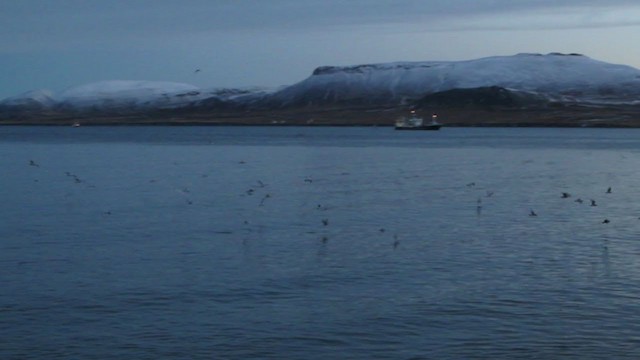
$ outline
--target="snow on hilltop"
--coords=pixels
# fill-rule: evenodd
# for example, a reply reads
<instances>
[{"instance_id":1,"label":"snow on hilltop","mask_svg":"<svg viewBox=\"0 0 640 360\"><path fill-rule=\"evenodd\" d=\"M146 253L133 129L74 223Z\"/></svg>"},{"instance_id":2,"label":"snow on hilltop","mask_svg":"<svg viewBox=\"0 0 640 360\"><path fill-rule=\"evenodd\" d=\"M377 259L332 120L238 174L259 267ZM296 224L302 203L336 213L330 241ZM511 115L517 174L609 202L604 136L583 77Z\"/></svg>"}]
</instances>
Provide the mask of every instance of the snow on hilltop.
<instances>
[{"instance_id":1,"label":"snow on hilltop","mask_svg":"<svg viewBox=\"0 0 640 360\"><path fill-rule=\"evenodd\" d=\"M279 92L274 96L280 104L319 104L328 102L355 101L366 99L371 102L395 102L419 98L427 94L459 88L473 88L494 86L523 91L588 98L612 96L640 96L640 70L628 66L611 64L595 60L579 54L566 54L552 53L547 55L535 54L520 54L512 56L497 56L465 61L446 61L400 62L340 67L327 66L317 68L310 77Z\"/></svg>"},{"instance_id":2,"label":"snow on hilltop","mask_svg":"<svg viewBox=\"0 0 640 360\"><path fill-rule=\"evenodd\" d=\"M129 111L178 108L209 110L222 109L231 110L256 108L269 109L291 106L324 105L388 105L411 104L427 95L450 90L495 87L528 93L535 97L559 101L603 102L633 104L640 100L640 70L629 66L612 64L592 59L583 55L551 53L547 54L520 54L512 56L497 56L464 61L444 61L398 62L337 67L327 66L317 68L310 77L293 85L273 91L261 88L229 89L202 89L188 84L168 82L116 80L83 85L69 89L56 96L47 91L37 90L0 101L0 111L35 111L51 109L63 111L72 109L98 111L106 110Z\"/></svg>"},{"instance_id":3,"label":"snow on hilltop","mask_svg":"<svg viewBox=\"0 0 640 360\"><path fill-rule=\"evenodd\" d=\"M7 98L1 101L0 102L0 106L10 107L15 108L32 108L43 109L48 108L54 105L55 101L52 92L45 90L39 89L41 90L36 90L28 91L19 95Z\"/></svg>"},{"instance_id":4,"label":"snow on hilltop","mask_svg":"<svg viewBox=\"0 0 640 360\"><path fill-rule=\"evenodd\" d=\"M57 97L60 103L67 106L80 107L139 107L169 107L178 106L201 98L202 94L199 88L192 85L179 83L167 82L112 80L83 85L66 90Z\"/></svg>"},{"instance_id":5,"label":"snow on hilltop","mask_svg":"<svg viewBox=\"0 0 640 360\"><path fill-rule=\"evenodd\" d=\"M249 102L273 92L269 89L258 87L229 89L223 88L201 89L195 86L187 84L168 82L134 81L117 80L115 81L105 81L78 86L65 91L58 96L58 102L64 107L81 108L115 109L156 108L177 108L181 107L205 105L210 102Z\"/></svg>"},{"instance_id":6,"label":"snow on hilltop","mask_svg":"<svg viewBox=\"0 0 640 360\"><path fill-rule=\"evenodd\" d=\"M277 90L260 87L230 88L218 88L202 89L189 84L169 82L143 81L114 80L97 82L74 87L56 95L46 90L34 90L9 98L0 101L0 111L39 111L47 109L62 110L78 110L105 111L116 110L120 112L144 110L197 107L209 107L219 104L232 104L231 108L238 104L244 104L253 102L272 93Z\"/></svg>"}]
</instances>

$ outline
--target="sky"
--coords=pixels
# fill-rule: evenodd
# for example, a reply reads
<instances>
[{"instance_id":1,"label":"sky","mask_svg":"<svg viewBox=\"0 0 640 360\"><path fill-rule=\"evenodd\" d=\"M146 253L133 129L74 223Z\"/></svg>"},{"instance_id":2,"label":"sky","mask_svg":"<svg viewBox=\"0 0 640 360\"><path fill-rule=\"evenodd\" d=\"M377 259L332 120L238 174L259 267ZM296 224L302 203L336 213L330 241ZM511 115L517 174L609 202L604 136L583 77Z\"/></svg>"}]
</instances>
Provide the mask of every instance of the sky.
<instances>
[{"instance_id":1,"label":"sky","mask_svg":"<svg viewBox=\"0 0 640 360\"><path fill-rule=\"evenodd\" d=\"M330 65L350 65L404 61L453 61L522 53L580 53L598 60L640 68L640 2L636 0L0 0L0 99L37 89L46 89L58 93L72 87L104 80L138 80L179 82L206 88L290 85L308 78L316 67Z\"/></svg>"}]
</instances>

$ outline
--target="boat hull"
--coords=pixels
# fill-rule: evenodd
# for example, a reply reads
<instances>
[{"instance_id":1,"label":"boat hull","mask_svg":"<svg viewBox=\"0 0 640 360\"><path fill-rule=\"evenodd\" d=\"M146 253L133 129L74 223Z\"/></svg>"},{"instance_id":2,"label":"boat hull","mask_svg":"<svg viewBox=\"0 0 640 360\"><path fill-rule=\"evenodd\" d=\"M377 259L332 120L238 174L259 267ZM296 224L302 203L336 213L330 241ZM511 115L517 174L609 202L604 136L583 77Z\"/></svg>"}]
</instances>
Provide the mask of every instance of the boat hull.
<instances>
[{"instance_id":1,"label":"boat hull","mask_svg":"<svg viewBox=\"0 0 640 360\"><path fill-rule=\"evenodd\" d=\"M441 126L440 124L430 124L432 125L412 126L396 126L395 129L398 130L439 130Z\"/></svg>"}]
</instances>

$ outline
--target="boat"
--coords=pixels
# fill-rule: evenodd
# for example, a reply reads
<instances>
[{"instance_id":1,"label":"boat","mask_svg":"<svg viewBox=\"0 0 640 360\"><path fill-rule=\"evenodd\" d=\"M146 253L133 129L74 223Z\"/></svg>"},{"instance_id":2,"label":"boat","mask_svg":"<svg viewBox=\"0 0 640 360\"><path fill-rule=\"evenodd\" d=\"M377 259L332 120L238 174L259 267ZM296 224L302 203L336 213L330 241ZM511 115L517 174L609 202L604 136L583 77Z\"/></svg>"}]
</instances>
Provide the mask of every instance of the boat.
<instances>
[{"instance_id":1,"label":"boat","mask_svg":"<svg viewBox=\"0 0 640 360\"><path fill-rule=\"evenodd\" d=\"M422 117L416 116L415 111L411 111L411 115L408 117L404 117L396 121L395 128L397 130L438 130L441 128L442 124L437 121L437 114L433 114L430 123L425 123Z\"/></svg>"}]
</instances>

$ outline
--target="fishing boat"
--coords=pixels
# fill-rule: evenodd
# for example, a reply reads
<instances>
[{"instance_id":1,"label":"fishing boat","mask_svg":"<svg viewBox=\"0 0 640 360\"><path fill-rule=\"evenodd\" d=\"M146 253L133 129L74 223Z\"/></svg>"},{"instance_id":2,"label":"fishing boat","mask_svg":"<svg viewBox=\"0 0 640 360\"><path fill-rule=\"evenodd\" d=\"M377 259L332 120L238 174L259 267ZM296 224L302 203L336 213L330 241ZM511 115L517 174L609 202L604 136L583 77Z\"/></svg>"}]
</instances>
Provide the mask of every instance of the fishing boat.
<instances>
[{"instance_id":1,"label":"fishing boat","mask_svg":"<svg viewBox=\"0 0 640 360\"><path fill-rule=\"evenodd\" d=\"M437 114L433 114L430 123L425 123L423 118L416 115L415 111L411 111L410 117L404 117L396 121L395 128L397 130L438 130L441 128L442 124L437 121Z\"/></svg>"}]
</instances>

